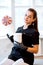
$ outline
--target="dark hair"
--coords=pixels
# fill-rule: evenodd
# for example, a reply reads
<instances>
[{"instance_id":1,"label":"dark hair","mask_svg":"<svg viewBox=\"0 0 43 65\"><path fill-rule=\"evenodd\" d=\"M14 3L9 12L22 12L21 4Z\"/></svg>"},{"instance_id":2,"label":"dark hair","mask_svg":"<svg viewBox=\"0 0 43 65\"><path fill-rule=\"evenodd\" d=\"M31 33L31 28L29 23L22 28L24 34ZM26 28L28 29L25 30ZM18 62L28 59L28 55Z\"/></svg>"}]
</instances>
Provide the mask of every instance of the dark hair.
<instances>
[{"instance_id":1,"label":"dark hair","mask_svg":"<svg viewBox=\"0 0 43 65\"><path fill-rule=\"evenodd\" d=\"M36 10L32 9L34 8L30 8L27 10L33 12L33 18L36 18L36 19L32 24L34 28L38 31L38 25L37 27L38 23L37 19L37 14Z\"/></svg>"}]
</instances>

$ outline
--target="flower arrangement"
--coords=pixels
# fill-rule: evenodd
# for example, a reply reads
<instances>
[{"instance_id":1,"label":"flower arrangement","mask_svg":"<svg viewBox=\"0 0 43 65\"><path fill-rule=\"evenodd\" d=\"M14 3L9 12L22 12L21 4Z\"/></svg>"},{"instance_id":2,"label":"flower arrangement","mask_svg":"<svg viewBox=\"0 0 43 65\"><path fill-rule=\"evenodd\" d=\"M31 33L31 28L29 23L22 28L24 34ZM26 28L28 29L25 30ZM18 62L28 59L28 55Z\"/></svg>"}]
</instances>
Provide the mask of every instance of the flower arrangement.
<instances>
[{"instance_id":1,"label":"flower arrangement","mask_svg":"<svg viewBox=\"0 0 43 65\"><path fill-rule=\"evenodd\" d=\"M8 16L4 16L2 20L2 24L4 24L6 26L11 24L12 22L12 18Z\"/></svg>"}]
</instances>

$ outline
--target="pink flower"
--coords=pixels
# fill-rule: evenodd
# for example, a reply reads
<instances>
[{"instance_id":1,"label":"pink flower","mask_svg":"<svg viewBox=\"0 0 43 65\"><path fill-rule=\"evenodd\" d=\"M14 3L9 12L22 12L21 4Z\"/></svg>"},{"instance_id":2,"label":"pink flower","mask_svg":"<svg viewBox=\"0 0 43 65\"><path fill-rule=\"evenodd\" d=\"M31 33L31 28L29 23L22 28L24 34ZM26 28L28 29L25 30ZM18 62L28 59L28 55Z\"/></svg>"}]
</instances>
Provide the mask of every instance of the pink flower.
<instances>
[{"instance_id":1,"label":"pink flower","mask_svg":"<svg viewBox=\"0 0 43 65\"><path fill-rule=\"evenodd\" d=\"M11 24L12 22L12 18L8 16L4 16L2 20L2 24L4 24L6 26Z\"/></svg>"}]
</instances>

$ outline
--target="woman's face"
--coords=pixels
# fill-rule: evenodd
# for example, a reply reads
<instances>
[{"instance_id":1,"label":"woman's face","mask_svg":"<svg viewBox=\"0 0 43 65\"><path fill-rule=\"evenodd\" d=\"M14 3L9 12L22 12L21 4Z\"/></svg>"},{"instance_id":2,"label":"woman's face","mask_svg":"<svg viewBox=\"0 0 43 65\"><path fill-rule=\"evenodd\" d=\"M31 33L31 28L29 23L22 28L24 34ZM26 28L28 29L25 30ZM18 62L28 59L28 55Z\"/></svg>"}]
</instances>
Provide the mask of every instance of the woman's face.
<instances>
[{"instance_id":1,"label":"woman's face","mask_svg":"<svg viewBox=\"0 0 43 65\"><path fill-rule=\"evenodd\" d=\"M24 18L26 24L32 24L30 23L34 22L33 13L34 12L28 11L27 11Z\"/></svg>"}]
</instances>

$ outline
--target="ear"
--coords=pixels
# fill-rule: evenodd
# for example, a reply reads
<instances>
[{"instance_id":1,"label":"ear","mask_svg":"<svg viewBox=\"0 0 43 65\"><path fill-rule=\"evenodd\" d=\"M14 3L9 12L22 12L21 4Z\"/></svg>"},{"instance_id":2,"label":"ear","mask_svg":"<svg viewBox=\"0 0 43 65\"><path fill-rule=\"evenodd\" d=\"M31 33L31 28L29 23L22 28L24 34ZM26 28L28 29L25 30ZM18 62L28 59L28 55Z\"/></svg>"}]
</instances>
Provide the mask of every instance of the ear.
<instances>
[{"instance_id":1,"label":"ear","mask_svg":"<svg viewBox=\"0 0 43 65\"><path fill-rule=\"evenodd\" d=\"M33 23L36 19L35 17L33 20Z\"/></svg>"}]
</instances>

